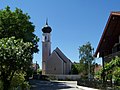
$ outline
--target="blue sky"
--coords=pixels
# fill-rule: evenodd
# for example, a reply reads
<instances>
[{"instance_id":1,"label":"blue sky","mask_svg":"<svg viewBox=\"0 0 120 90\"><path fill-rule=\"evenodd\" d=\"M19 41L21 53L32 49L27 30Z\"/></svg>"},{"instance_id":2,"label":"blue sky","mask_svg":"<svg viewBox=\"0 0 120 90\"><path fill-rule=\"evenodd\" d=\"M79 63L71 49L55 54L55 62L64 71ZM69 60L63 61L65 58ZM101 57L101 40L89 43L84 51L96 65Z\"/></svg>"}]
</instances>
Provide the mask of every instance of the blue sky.
<instances>
[{"instance_id":1,"label":"blue sky","mask_svg":"<svg viewBox=\"0 0 120 90\"><path fill-rule=\"evenodd\" d=\"M39 45L39 49L40 49L39 53L34 55L34 60L32 61L36 62L37 61L40 65L41 68L41 63L42 59L41 54L42 56L41 50L42 52L42 46L41 42L42 38L42 32L41 30L42 28L45 24L46 18L48 18L48 22L52 29L51 35L52 39L52 51L57 47L59 47L64 53L64 54L74 62L74 61L79 62L79 54L78 47L82 45L89 41L95 49L96 50L98 44L103 31L111 11L120 11L120 0L0 0L0 9L4 9L8 4L11 8L11 10L15 10L16 6L17 7L23 10L24 13L28 13L29 14L31 18L30 20L35 26L35 34L40 38ZM100 59L96 59L97 63L101 63Z\"/></svg>"}]
</instances>

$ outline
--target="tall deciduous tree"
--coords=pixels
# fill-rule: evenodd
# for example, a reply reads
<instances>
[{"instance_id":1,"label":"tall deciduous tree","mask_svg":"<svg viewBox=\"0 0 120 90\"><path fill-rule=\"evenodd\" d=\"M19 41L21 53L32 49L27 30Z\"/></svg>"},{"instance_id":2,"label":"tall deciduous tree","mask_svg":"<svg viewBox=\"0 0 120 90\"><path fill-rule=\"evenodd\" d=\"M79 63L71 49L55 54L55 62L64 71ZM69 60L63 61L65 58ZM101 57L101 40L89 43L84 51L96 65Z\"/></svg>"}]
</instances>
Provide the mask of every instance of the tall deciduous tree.
<instances>
[{"instance_id":1,"label":"tall deciduous tree","mask_svg":"<svg viewBox=\"0 0 120 90\"><path fill-rule=\"evenodd\" d=\"M93 55L93 49L94 51L93 47L92 47L90 42L87 42L87 43L79 47L79 52L80 64L84 66L84 70L83 68L84 71L83 72L88 74L89 76L91 72L91 66L92 62L94 59L92 53Z\"/></svg>"},{"instance_id":2,"label":"tall deciduous tree","mask_svg":"<svg viewBox=\"0 0 120 90\"><path fill-rule=\"evenodd\" d=\"M4 10L0 10L0 78L3 82L4 88L4 90L8 90L8 88L10 84L12 78L15 72L21 70L27 71L27 70L31 64L33 56L33 53L38 52L38 47L37 42L39 41L38 37L34 34L34 25L28 20L30 20L30 16L27 14L26 13L24 14L21 9L16 8L16 10L11 12L10 7L7 6Z\"/></svg>"}]
</instances>

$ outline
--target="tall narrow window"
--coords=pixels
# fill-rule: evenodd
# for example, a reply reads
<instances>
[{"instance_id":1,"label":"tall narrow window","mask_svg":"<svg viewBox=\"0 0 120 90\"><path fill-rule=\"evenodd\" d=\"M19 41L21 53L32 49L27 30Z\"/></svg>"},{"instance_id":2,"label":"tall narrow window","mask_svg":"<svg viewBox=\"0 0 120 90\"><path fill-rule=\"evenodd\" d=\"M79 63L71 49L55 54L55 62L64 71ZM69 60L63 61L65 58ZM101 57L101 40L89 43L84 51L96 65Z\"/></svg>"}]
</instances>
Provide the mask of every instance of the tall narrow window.
<instances>
[{"instance_id":1,"label":"tall narrow window","mask_svg":"<svg viewBox=\"0 0 120 90\"><path fill-rule=\"evenodd\" d=\"M45 40L46 42L47 38L45 35Z\"/></svg>"}]
</instances>

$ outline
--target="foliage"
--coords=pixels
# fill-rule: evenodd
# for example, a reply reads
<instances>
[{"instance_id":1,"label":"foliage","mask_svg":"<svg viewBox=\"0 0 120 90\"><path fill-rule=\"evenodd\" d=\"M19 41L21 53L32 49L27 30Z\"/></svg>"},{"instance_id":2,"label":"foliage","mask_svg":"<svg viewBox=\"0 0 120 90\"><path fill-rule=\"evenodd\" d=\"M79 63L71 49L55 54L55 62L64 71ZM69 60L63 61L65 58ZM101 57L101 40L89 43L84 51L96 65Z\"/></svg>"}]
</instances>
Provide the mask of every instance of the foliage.
<instances>
[{"instance_id":1,"label":"foliage","mask_svg":"<svg viewBox=\"0 0 120 90\"><path fill-rule=\"evenodd\" d=\"M29 80L29 77L32 77L33 73L33 71L32 67L30 67L26 70L26 74L25 79L28 80Z\"/></svg>"},{"instance_id":2,"label":"foliage","mask_svg":"<svg viewBox=\"0 0 120 90\"><path fill-rule=\"evenodd\" d=\"M79 58L83 60L85 61L83 62L92 62L93 60L94 59L92 54L94 53L91 51L95 49L93 48L92 47L90 42L87 42L87 43L79 47Z\"/></svg>"},{"instance_id":3,"label":"foliage","mask_svg":"<svg viewBox=\"0 0 120 90\"><path fill-rule=\"evenodd\" d=\"M99 72L98 70L95 74L95 79L101 80L101 69Z\"/></svg>"},{"instance_id":4,"label":"foliage","mask_svg":"<svg viewBox=\"0 0 120 90\"><path fill-rule=\"evenodd\" d=\"M116 67L114 71L113 70L113 75L115 76L113 76L116 81L118 81L116 80L120 81L120 67Z\"/></svg>"},{"instance_id":5,"label":"foliage","mask_svg":"<svg viewBox=\"0 0 120 90\"><path fill-rule=\"evenodd\" d=\"M25 72L15 72L11 82L10 89L11 87L11 90L19 88L19 87L23 89L22 90L26 88L27 89L28 88L29 90L30 87L28 83L29 82L26 82L24 77L26 76Z\"/></svg>"},{"instance_id":6,"label":"foliage","mask_svg":"<svg viewBox=\"0 0 120 90\"><path fill-rule=\"evenodd\" d=\"M38 47L37 42L39 41L38 37L34 34L34 25L28 20L30 20L30 16L26 13L22 13L24 12L20 9L16 8L15 11L11 11L9 6L7 6L4 10L0 10L0 79L2 80L3 84L4 90L8 90L8 89L10 86L11 81L13 76L15 72L20 70L27 71L28 69L31 65L32 60L33 56L33 53L38 52Z\"/></svg>"},{"instance_id":7,"label":"foliage","mask_svg":"<svg viewBox=\"0 0 120 90\"><path fill-rule=\"evenodd\" d=\"M0 90L3 90L3 83L0 79Z\"/></svg>"},{"instance_id":8,"label":"foliage","mask_svg":"<svg viewBox=\"0 0 120 90\"><path fill-rule=\"evenodd\" d=\"M79 63L73 63L72 66L71 70L71 74L79 74Z\"/></svg>"},{"instance_id":9,"label":"foliage","mask_svg":"<svg viewBox=\"0 0 120 90\"><path fill-rule=\"evenodd\" d=\"M12 38L4 38L0 39L0 77L3 82L5 86L4 87L7 85L9 88L10 81L11 81L13 76L16 71L21 70L26 71L27 68L31 65L32 59L32 47L33 47L32 43L28 42L24 43L22 39L20 39L16 40L15 37L10 37Z\"/></svg>"},{"instance_id":10,"label":"foliage","mask_svg":"<svg viewBox=\"0 0 120 90\"><path fill-rule=\"evenodd\" d=\"M22 10L17 8L16 9L15 11L11 11L9 6L8 6L4 9L6 10L0 10L0 39L3 38L5 38L15 36L17 40L18 39L23 39L24 42L29 42L33 43L34 46L32 51L35 52L39 51L38 50L37 46L38 47L37 43L39 40L37 36L33 33L34 31L34 27L36 27L32 24L33 23L29 21L30 17L27 13L24 14Z\"/></svg>"},{"instance_id":11,"label":"foliage","mask_svg":"<svg viewBox=\"0 0 120 90\"><path fill-rule=\"evenodd\" d=\"M42 70L40 68L38 69L37 70L37 74L41 74L40 75L42 74Z\"/></svg>"},{"instance_id":12,"label":"foliage","mask_svg":"<svg viewBox=\"0 0 120 90\"><path fill-rule=\"evenodd\" d=\"M81 59L80 62L79 67L80 65L79 70L79 74L80 72L81 76L85 78L88 72L87 73L88 66L86 62L84 62L84 59Z\"/></svg>"},{"instance_id":13,"label":"foliage","mask_svg":"<svg viewBox=\"0 0 120 90\"><path fill-rule=\"evenodd\" d=\"M115 59L113 59L108 63L105 65L104 72L107 71L112 70L110 69L114 70L116 66L117 67L120 67L120 58L119 57L115 57Z\"/></svg>"},{"instance_id":14,"label":"foliage","mask_svg":"<svg viewBox=\"0 0 120 90\"><path fill-rule=\"evenodd\" d=\"M120 82L120 58L119 57L115 57L115 58L110 61L110 62L106 64L104 69L102 69L102 74L105 73L106 75L106 79L112 79L112 78L116 81L114 82L118 82L116 83Z\"/></svg>"},{"instance_id":15,"label":"foliage","mask_svg":"<svg viewBox=\"0 0 120 90\"><path fill-rule=\"evenodd\" d=\"M99 80L93 80L95 79L92 80L84 79L80 79L77 81L77 85L88 87L95 88L102 90L106 90L107 89L103 89L103 84L101 80L97 81ZM81 82L82 82L82 83L81 84Z\"/></svg>"},{"instance_id":16,"label":"foliage","mask_svg":"<svg viewBox=\"0 0 120 90\"><path fill-rule=\"evenodd\" d=\"M26 79L24 78L26 74L24 73L26 72L20 72L22 71L17 72L19 71L15 72L11 81L10 88L10 90L17 90L21 88L22 90L26 89L29 90L30 88L30 86L28 82L24 80ZM0 83L0 90L3 90L3 84L1 80ZM7 86L6 85L6 87L7 87Z\"/></svg>"},{"instance_id":17,"label":"foliage","mask_svg":"<svg viewBox=\"0 0 120 90\"><path fill-rule=\"evenodd\" d=\"M93 54L94 47L93 49L90 42L88 42L87 43L79 47L79 58L80 58L80 72L83 74L83 77L84 75L88 75L88 72L91 72L92 73L93 72L93 68L91 68L93 66L93 63L92 63L94 59L94 58L92 54ZM88 68L90 68L88 69ZM89 70L90 69L90 70Z\"/></svg>"}]
</instances>

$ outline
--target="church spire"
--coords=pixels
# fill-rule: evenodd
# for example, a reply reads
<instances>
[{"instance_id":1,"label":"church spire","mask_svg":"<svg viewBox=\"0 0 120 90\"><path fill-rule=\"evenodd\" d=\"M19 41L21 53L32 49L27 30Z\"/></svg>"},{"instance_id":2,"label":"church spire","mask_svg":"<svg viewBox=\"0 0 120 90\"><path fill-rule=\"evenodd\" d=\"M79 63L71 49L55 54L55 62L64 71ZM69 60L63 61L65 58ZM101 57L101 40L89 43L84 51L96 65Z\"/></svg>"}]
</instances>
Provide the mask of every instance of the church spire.
<instances>
[{"instance_id":1,"label":"church spire","mask_svg":"<svg viewBox=\"0 0 120 90\"><path fill-rule=\"evenodd\" d=\"M46 19L46 24L42 29L43 33L50 33L52 30L50 26L48 24L48 19Z\"/></svg>"},{"instance_id":2,"label":"church spire","mask_svg":"<svg viewBox=\"0 0 120 90\"><path fill-rule=\"evenodd\" d=\"M51 55L51 36L50 32L53 30L51 28L48 24L48 19L46 19L45 24L45 25L42 29L43 34L42 35L43 39L42 40L42 75L48 74L47 73L47 65L46 67L48 57Z\"/></svg>"},{"instance_id":3,"label":"church spire","mask_svg":"<svg viewBox=\"0 0 120 90\"><path fill-rule=\"evenodd\" d=\"M46 25L48 25L48 18L46 18Z\"/></svg>"}]
</instances>

